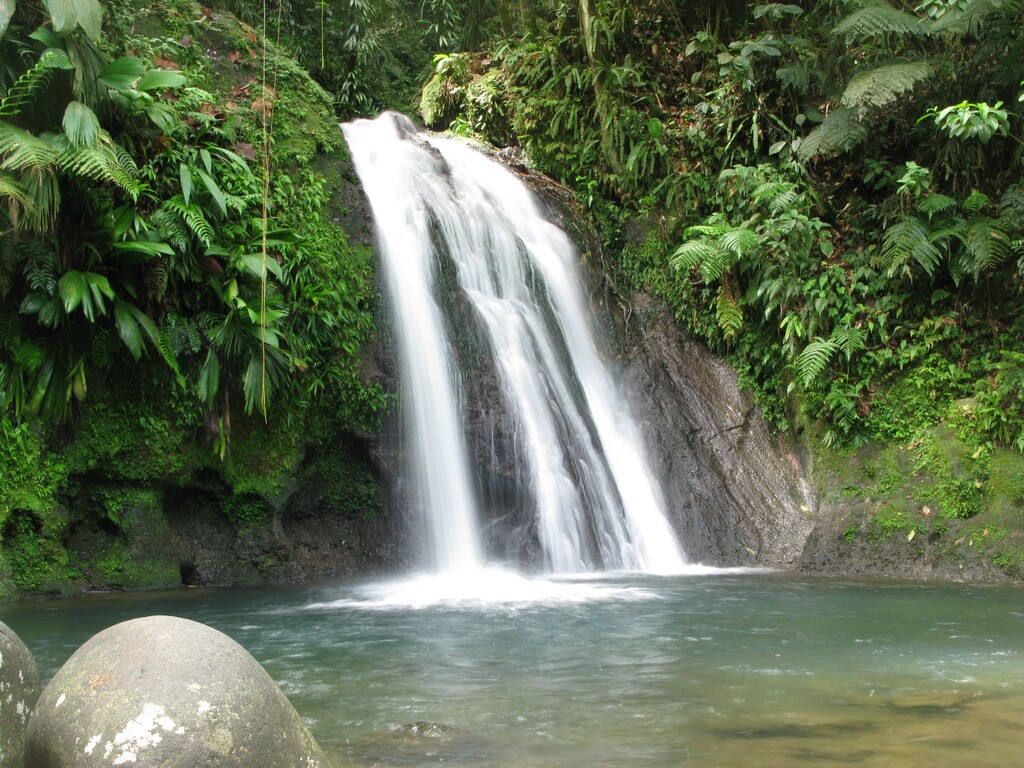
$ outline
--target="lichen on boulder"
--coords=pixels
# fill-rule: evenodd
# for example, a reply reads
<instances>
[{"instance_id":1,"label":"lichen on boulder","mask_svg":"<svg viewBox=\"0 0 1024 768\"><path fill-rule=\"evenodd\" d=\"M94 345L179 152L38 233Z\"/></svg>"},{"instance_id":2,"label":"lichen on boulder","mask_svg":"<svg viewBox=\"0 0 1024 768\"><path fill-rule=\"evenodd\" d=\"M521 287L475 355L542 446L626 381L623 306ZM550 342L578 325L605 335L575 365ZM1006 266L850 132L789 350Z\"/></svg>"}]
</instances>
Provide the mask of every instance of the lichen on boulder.
<instances>
[{"instance_id":1,"label":"lichen on boulder","mask_svg":"<svg viewBox=\"0 0 1024 768\"><path fill-rule=\"evenodd\" d=\"M26 739L26 764L38 768L87 768L130 764L136 768L177 768L211 765L227 768L270 766L277 768L327 768L331 765L286 697L258 662L243 648L221 632L199 623L175 617L153 616L124 622L101 632L79 648L46 687L32 715Z\"/></svg>"}]
</instances>

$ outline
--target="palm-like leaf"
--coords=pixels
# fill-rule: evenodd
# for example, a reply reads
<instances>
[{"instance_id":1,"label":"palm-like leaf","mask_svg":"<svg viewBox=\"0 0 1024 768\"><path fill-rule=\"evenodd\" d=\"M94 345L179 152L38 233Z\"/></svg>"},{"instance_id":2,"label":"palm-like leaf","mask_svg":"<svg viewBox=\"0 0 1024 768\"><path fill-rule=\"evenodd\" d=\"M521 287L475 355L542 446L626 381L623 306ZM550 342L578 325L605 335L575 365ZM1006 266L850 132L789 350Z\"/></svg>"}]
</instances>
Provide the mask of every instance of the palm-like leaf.
<instances>
[{"instance_id":1,"label":"palm-like leaf","mask_svg":"<svg viewBox=\"0 0 1024 768\"><path fill-rule=\"evenodd\" d=\"M78 148L95 146L101 134L101 129L98 118L91 108L77 101L71 101L66 108L62 123L63 130L72 146Z\"/></svg>"}]
</instances>

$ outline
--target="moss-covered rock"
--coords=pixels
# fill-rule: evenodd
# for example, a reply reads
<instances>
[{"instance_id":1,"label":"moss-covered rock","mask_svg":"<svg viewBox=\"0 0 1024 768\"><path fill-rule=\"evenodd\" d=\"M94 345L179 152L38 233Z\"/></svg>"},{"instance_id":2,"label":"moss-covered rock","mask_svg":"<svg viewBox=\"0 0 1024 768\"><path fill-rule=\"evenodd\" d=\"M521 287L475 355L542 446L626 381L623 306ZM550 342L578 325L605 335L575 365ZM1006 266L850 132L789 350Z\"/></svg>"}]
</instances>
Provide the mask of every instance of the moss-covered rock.
<instances>
[{"instance_id":1,"label":"moss-covered rock","mask_svg":"<svg viewBox=\"0 0 1024 768\"><path fill-rule=\"evenodd\" d=\"M282 286L299 343L288 348L292 379L264 417L242 413L241 397L222 399L215 414L192 391L176 384L157 355L146 356L129 372L99 369L72 425L60 427L34 420L2 423L0 449L0 600L25 595L60 595L83 589L150 589L182 584L241 583L303 579L307 566L320 575L331 574L331 566L308 554L306 527L322 526L334 514L345 523L336 533L349 542L364 540L357 527L378 525L364 510L378 508L379 487L367 451L335 447L331 441L371 432L387 400L379 385L362 379L362 350L374 333L372 223L358 216L359 200L330 96L291 58L271 44L266 47L269 86L262 87L264 46L256 31L227 13L216 12L188 0L165 0L142 8L114 8L110 45L185 74L198 110L218 134L230 137L236 153L258 164L264 139L264 117L269 128L271 199L282 203L270 211L276 225L294 231L303 244L290 253ZM325 483L330 492L314 510L305 499L294 500L298 478L309 476L309 449L315 457L336 453L345 472ZM372 553L350 552L339 562L338 573L381 556L374 533L366 534ZM304 566L296 565L296 537L302 540ZM357 231L352 246L345 228L350 221Z\"/></svg>"},{"instance_id":2,"label":"moss-covered rock","mask_svg":"<svg viewBox=\"0 0 1024 768\"><path fill-rule=\"evenodd\" d=\"M875 443L848 452L819 452L815 475L823 498L817 524L808 541L800 565L802 571L840 575L873 574L901 577L996 580L1019 579L1024 575L1024 457L1017 451L972 443L970 433L961 430L965 400L952 404L944 420L904 445Z\"/></svg>"}]
</instances>

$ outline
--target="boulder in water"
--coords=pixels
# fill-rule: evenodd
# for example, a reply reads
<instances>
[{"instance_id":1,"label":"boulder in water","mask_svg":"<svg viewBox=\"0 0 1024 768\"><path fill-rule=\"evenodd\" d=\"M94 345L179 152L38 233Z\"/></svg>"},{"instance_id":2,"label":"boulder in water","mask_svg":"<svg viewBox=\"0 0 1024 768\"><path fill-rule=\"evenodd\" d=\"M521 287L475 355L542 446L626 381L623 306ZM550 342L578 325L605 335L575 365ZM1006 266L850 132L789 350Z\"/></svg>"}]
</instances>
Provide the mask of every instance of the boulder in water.
<instances>
[{"instance_id":1,"label":"boulder in water","mask_svg":"<svg viewBox=\"0 0 1024 768\"><path fill-rule=\"evenodd\" d=\"M25 764L38 768L85 768L130 765L134 768L190 768L194 766L302 768L329 768L330 764L286 697L254 658L226 635L202 624L175 617L153 616L124 622L99 633L80 648L57 673L40 698L28 727Z\"/></svg>"},{"instance_id":2,"label":"boulder in water","mask_svg":"<svg viewBox=\"0 0 1024 768\"><path fill-rule=\"evenodd\" d=\"M34 658L22 641L6 624L0 621L0 768L11 768L24 766L24 741L26 726L32 709L40 695L40 679Z\"/></svg>"}]
</instances>

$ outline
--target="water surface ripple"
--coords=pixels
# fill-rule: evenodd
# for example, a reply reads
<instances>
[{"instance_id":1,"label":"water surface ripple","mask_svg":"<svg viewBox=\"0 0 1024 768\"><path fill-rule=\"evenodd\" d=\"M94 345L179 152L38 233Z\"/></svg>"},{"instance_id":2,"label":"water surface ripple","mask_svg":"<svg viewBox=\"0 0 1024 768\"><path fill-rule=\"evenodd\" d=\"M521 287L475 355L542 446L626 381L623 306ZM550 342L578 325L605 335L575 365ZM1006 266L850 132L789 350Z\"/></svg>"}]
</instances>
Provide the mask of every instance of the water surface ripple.
<instances>
[{"instance_id":1,"label":"water surface ripple","mask_svg":"<svg viewBox=\"0 0 1024 768\"><path fill-rule=\"evenodd\" d=\"M594 578L541 585L538 600L386 602L394 588L368 584L251 590L202 590L126 595L96 595L70 601L0 605L0 616L30 645L47 679L82 641L106 626L139 615L163 613L201 620L231 635L266 666L340 766L414 766L439 765L557 768L573 766L731 767L768 766L1020 766L1024 748L1024 593L1022 587L907 584L796 579L782 574L713 573L708 575Z\"/></svg>"}]
</instances>

